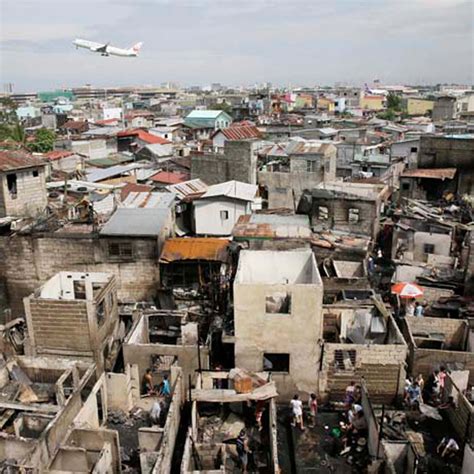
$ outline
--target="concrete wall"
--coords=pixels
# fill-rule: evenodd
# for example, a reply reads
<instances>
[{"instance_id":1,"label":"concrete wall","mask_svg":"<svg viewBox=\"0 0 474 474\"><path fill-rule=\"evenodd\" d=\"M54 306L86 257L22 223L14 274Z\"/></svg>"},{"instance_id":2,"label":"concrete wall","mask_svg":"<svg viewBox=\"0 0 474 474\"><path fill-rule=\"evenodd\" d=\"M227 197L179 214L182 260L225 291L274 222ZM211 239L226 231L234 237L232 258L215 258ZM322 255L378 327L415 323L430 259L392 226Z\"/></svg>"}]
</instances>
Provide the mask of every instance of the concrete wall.
<instances>
[{"instance_id":1,"label":"concrete wall","mask_svg":"<svg viewBox=\"0 0 474 474\"><path fill-rule=\"evenodd\" d=\"M0 174L0 217L11 216L35 216L45 209L47 202L47 198L45 178L45 166L15 171ZM16 194L10 193L8 189L7 175L16 175Z\"/></svg>"},{"instance_id":2,"label":"concrete wall","mask_svg":"<svg viewBox=\"0 0 474 474\"><path fill-rule=\"evenodd\" d=\"M209 185L221 183L231 180L235 180L256 185L257 179L257 159L256 152L259 145L259 141L251 140L244 140L240 141L228 141L225 143L224 154L215 154L193 155L191 162L191 179L199 178Z\"/></svg>"},{"instance_id":3,"label":"concrete wall","mask_svg":"<svg viewBox=\"0 0 474 474\"><path fill-rule=\"evenodd\" d=\"M199 235L220 235L224 236L231 235L234 226L240 216L251 213L249 202L238 200L232 200L224 198L214 198L212 199L204 199L194 201L194 209L195 231ZM226 211L229 218L223 219L221 213Z\"/></svg>"},{"instance_id":4,"label":"concrete wall","mask_svg":"<svg viewBox=\"0 0 474 474\"><path fill-rule=\"evenodd\" d=\"M125 341L123 345L123 355L125 364L137 364L138 366L140 381L143 376L147 368L151 368L151 357L157 355L175 356L178 362L178 366L182 368L183 372L184 382L187 388L188 376L194 376L195 372L199 367L197 353L197 346L193 345L150 344L140 343L132 343ZM209 368L209 349L206 347L201 347L201 361L203 370Z\"/></svg>"},{"instance_id":5,"label":"concrete wall","mask_svg":"<svg viewBox=\"0 0 474 474\"><path fill-rule=\"evenodd\" d=\"M235 282L234 287L235 361L237 367L242 367L252 371L258 372L263 370L263 353L280 353L289 354L290 360L289 373L273 372L272 377L276 383L278 391L282 399L289 399L297 392L311 393L317 390L318 380L318 364L320 353L318 341L322 336L322 303L323 289L322 284L262 284L254 283L248 284ZM266 297L277 292L286 292L291 294L291 314L268 314L265 310Z\"/></svg>"},{"instance_id":6,"label":"concrete wall","mask_svg":"<svg viewBox=\"0 0 474 474\"><path fill-rule=\"evenodd\" d=\"M116 241L121 239L99 238L90 234L79 236L64 234L40 235L18 235L14 237L0 236L0 279L5 281L8 299L14 316L23 314L23 297L27 296L47 280L60 271L101 271L113 273L117 279L118 299L149 300L155 296L159 281L158 254L159 244L153 239L128 239L132 242L134 254L132 258L121 261L108 256L107 245L109 241Z\"/></svg>"},{"instance_id":7,"label":"concrete wall","mask_svg":"<svg viewBox=\"0 0 474 474\"><path fill-rule=\"evenodd\" d=\"M351 198L345 197L326 199L313 197L312 201L311 220L313 226L320 228L324 228L362 235L373 236L377 235L379 227L380 203L378 200L371 201L363 200L359 198ZM357 223L353 223L349 222L349 209L358 209L359 213L359 219ZM327 207L329 218L326 220L320 219L319 211L319 207Z\"/></svg>"},{"instance_id":8,"label":"concrete wall","mask_svg":"<svg viewBox=\"0 0 474 474\"><path fill-rule=\"evenodd\" d=\"M470 370L470 375L469 382L474 384L474 352L467 352L460 350L460 346L464 344L467 337L468 326L466 321L462 320L446 318L437 318L425 317L421 318L413 317L406 317L404 325L404 334L410 349L409 363L410 373L415 376L420 373L426 378L434 370L442 366L452 369L463 370ZM417 347L412 334L417 332L436 332L445 335L446 347L444 350L420 348Z\"/></svg>"},{"instance_id":9,"label":"concrete wall","mask_svg":"<svg viewBox=\"0 0 474 474\"><path fill-rule=\"evenodd\" d=\"M406 374L404 367L408 351L407 345L401 344L373 344L369 345L325 343L322 358L322 369L320 375L320 392L323 397L328 397L332 400L343 400L345 389L352 380L359 381L363 378L373 402L392 403L395 398L403 393L403 382ZM353 370L338 370L335 365L335 354L337 350L347 351L352 350L356 353L355 365Z\"/></svg>"},{"instance_id":10,"label":"concrete wall","mask_svg":"<svg viewBox=\"0 0 474 474\"><path fill-rule=\"evenodd\" d=\"M426 262L429 254L424 253L424 244L430 244L434 245L434 253L437 255L450 256L451 246L451 235L447 234L442 234L423 232L414 232L413 260L420 262Z\"/></svg>"}]
</instances>

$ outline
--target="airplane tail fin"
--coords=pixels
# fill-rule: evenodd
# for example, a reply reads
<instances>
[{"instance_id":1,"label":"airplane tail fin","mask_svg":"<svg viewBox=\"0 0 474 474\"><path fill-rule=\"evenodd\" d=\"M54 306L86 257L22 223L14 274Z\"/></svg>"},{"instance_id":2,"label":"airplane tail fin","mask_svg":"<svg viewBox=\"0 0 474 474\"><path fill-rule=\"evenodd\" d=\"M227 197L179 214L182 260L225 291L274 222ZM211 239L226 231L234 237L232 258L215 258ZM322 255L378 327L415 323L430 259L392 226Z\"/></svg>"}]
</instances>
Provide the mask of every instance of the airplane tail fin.
<instances>
[{"instance_id":1,"label":"airplane tail fin","mask_svg":"<svg viewBox=\"0 0 474 474\"><path fill-rule=\"evenodd\" d=\"M138 54L143 44L143 42L139 42L137 43L131 47L131 50L137 54Z\"/></svg>"}]
</instances>

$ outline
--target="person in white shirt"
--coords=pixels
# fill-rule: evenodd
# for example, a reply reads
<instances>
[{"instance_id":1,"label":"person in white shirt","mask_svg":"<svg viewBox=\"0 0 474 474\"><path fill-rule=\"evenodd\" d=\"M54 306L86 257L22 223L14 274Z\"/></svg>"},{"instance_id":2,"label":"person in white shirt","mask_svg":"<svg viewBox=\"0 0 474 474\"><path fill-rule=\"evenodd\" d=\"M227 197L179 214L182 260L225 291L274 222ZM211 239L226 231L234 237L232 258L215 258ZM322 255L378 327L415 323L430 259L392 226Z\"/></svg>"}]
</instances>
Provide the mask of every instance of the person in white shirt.
<instances>
[{"instance_id":1,"label":"person in white shirt","mask_svg":"<svg viewBox=\"0 0 474 474\"><path fill-rule=\"evenodd\" d=\"M152 406L150 413L150 419L153 425L155 425L159 424L160 417L161 413L161 404L159 400L155 400Z\"/></svg>"},{"instance_id":2,"label":"person in white shirt","mask_svg":"<svg viewBox=\"0 0 474 474\"><path fill-rule=\"evenodd\" d=\"M293 420L291 424L294 426L299 425L300 429L304 431L303 414L303 406L302 402L299 398L299 395L296 394L291 401L290 404L292 411Z\"/></svg>"}]
</instances>

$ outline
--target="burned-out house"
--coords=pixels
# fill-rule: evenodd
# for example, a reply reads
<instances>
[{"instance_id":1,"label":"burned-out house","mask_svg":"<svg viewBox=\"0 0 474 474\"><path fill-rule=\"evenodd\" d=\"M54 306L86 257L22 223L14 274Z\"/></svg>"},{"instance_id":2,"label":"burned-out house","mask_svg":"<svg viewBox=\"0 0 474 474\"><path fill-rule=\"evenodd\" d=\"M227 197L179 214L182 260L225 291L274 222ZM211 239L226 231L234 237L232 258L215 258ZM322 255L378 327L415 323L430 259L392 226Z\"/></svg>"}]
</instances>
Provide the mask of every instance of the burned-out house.
<instances>
[{"instance_id":1,"label":"burned-out house","mask_svg":"<svg viewBox=\"0 0 474 474\"><path fill-rule=\"evenodd\" d=\"M107 393L104 376L96 377L95 364L71 359L17 356L1 363L0 372L0 407L1 413L0 454L0 468L6 472L121 472L121 466L117 432L104 428L107 415Z\"/></svg>"},{"instance_id":2,"label":"burned-out house","mask_svg":"<svg viewBox=\"0 0 474 474\"><path fill-rule=\"evenodd\" d=\"M409 371L416 376L421 373L424 377L428 377L432 372L442 366L450 370L469 370L469 383L474 384L474 350L472 343L471 328L466 320L449 318L417 317L411 317L405 317L403 329L405 338L409 346Z\"/></svg>"},{"instance_id":3,"label":"burned-out house","mask_svg":"<svg viewBox=\"0 0 474 474\"><path fill-rule=\"evenodd\" d=\"M235 472L239 467L238 453L234 442L246 425L253 425L254 413L260 411L261 429L257 426L251 426L248 430L249 443L253 449L253 458L257 466L267 473L280 473L277 438L277 413L275 399L278 394L269 373L254 373L238 368L228 371L203 371L198 373L195 387L191 392L191 420L181 461L181 473L196 472L204 473L221 472Z\"/></svg>"},{"instance_id":4,"label":"burned-out house","mask_svg":"<svg viewBox=\"0 0 474 474\"><path fill-rule=\"evenodd\" d=\"M310 250L280 251L257 251L245 250L240 252L239 262L234 284L234 308L235 362L237 366L254 371L271 371L282 399L289 399L297 391L310 393L316 390L318 382L317 366L320 355L320 347L318 343L322 336L322 309L323 287L315 258Z\"/></svg>"},{"instance_id":5,"label":"burned-out house","mask_svg":"<svg viewBox=\"0 0 474 474\"><path fill-rule=\"evenodd\" d=\"M221 275L225 275L229 256L228 248L230 243L227 239L213 238L172 238L165 241L159 260L162 286L166 288L180 287L187 288L202 289L210 283L219 281Z\"/></svg>"},{"instance_id":6,"label":"burned-out house","mask_svg":"<svg viewBox=\"0 0 474 474\"><path fill-rule=\"evenodd\" d=\"M437 200L441 198L445 192L455 192L456 188L456 184L454 180L456 173L456 168L436 169L409 169L404 171L400 176L400 197L425 200Z\"/></svg>"},{"instance_id":7,"label":"burned-out house","mask_svg":"<svg viewBox=\"0 0 474 474\"><path fill-rule=\"evenodd\" d=\"M95 363L100 371L112 367L119 349L119 321L117 303L116 280L112 274L101 273L60 272L48 281L30 296L24 299L26 319L28 327L27 353L32 356L81 358Z\"/></svg>"},{"instance_id":8,"label":"burned-out house","mask_svg":"<svg viewBox=\"0 0 474 474\"><path fill-rule=\"evenodd\" d=\"M23 151L12 151L0 150L0 218L9 216L20 217L33 217L39 214L45 209L47 204L46 177L45 172L46 166L46 162L41 159Z\"/></svg>"},{"instance_id":9,"label":"burned-out house","mask_svg":"<svg viewBox=\"0 0 474 474\"><path fill-rule=\"evenodd\" d=\"M323 311L324 324L323 329L323 344L320 365L319 384L320 396L334 400L343 400L345 388L353 381L359 382L362 378L370 392L372 400L379 402L390 403L403 395L403 383L406 377L404 365L407 355L407 346L400 331L390 313L381 301L370 297L371 291L355 291L352 299L346 298L324 306Z\"/></svg>"},{"instance_id":10,"label":"burned-out house","mask_svg":"<svg viewBox=\"0 0 474 474\"><path fill-rule=\"evenodd\" d=\"M209 368L209 351L207 337L209 326L204 317L184 310L160 310L146 309L138 318L124 341L123 348L124 362L131 365L137 364L140 376L143 376L147 369L152 369L152 374L156 377L164 371L170 370L171 366L175 363L183 370L186 386L188 382L188 376L193 374L199 368Z\"/></svg>"},{"instance_id":11,"label":"burned-out house","mask_svg":"<svg viewBox=\"0 0 474 474\"><path fill-rule=\"evenodd\" d=\"M418 168L427 169L437 169L456 168L463 171L457 174L455 190L460 194L472 194L474 190L474 166L472 158L474 151L474 134L462 134L460 135L429 135L421 136L420 141L420 149L418 155Z\"/></svg>"},{"instance_id":12,"label":"burned-out house","mask_svg":"<svg viewBox=\"0 0 474 474\"><path fill-rule=\"evenodd\" d=\"M336 176L336 158L337 150L333 143L316 140L306 140L299 138L291 141L281 150L275 144L260 161L258 176L258 183L261 189L261 194L268 209L283 208L295 210L303 191L314 188L320 183L334 180Z\"/></svg>"},{"instance_id":13,"label":"burned-out house","mask_svg":"<svg viewBox=\"0 0 474 474\"><path fill-rule=\"evenodd\" d=\"M324 183L303 195L298 208L299 212L310 214L313 230L320 231L331 230L375 237L379 229L379 220L390 194L389 188L383 185L352 183Z\"/></svg>"}]
</instances>

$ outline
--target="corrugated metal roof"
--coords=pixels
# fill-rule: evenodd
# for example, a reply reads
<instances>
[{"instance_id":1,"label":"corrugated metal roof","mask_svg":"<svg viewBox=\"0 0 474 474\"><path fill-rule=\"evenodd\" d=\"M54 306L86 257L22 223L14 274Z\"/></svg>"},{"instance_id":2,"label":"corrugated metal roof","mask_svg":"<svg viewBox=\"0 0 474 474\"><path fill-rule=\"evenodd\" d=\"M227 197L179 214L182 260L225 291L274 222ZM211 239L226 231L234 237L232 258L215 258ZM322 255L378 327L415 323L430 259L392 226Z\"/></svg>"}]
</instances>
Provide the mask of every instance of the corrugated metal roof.
<instances>
[{"instance_id":1,"label":"corrugated metal roof","mask_svg":"<svg viewBox=\"0 0 474 474\"><path fill-rule=\"evenodd\" d=\"M456 174L456 168L441 168L437 169L413 169L405 171L401 176L402 177L418 178L435 179L443 180L446 179L453 179Z\"/></svg>"},{"instance_id":2,"label":"corrugated metal roof","mask_svg":"<svg viewBox=\"0 0 474 474\"><path fill-rule=\"evenodd\" d=\"M237 140L243 140L248 139L261 138L262 136L261 132L259 131L257 127L253 126L242 126L232 126L218 131L213 134L213 137L222 132L226 139L230 141Z\"/></svg>"},{"instance_id":3,"label":"corrugated metal roof","mask_svg":"<svg viewBox=\"0 0 474 474\"><path fill-rule=\"evenodd\" d=\"M263 214L241 215L233 229L232 234L236 239L249 238L255 238L260 239L265 238L286 239L290 238L309 239L312 234L308 216L300 215L285 215Z\"/></svg>"},{"instance_id":4,"label":"corrugated metal roof","mask_svg":"<svg viewBox=\"0 0 474 474\"><path fill-rule=\"evenodd\" d=\"M224 197L248 201L253 201L257 193L257 185L250 184L232 180L230 181L210 186L204 194L199 199L204 199L223 196Z\"/></svg>"},{"instance_id":5,"label":"corrugated metal roof","mask_svg":"<svg viewBox=\"0 0 474 474\"><path fill-rule=\"evenodd\" d=\"M139 164L133 163L128 165L118 165L103 169L94 169L86 171L87 179L88 181L93 182L101 181L109 178L123 174L143 166Z\"/></svg>"},{"instance_id":6,"label":"corrugated metal roof","mask_svg":"<svg viewBox=\"0 0 474 474\"><path fill-rule=\"evenodd\" d=\"M122 203L121 207L130 208L157 208L168 209L174 204L175 194L168 192L137 192L131 191L127 196Z\"/></svg>"},{"instance_id":7,"label":"corrugated metal roof","mask_svg":"<svg viewBox=\"0 0 474 474\"><path fill-rule=\"evenodd\" d=\"M198 178L180 183L166 186L166 190L176 193L178 198L181 200L190 199L200 196L205 193L208 188L208 185Z\"/></svg>"},{"instance_id":8,"label":"corrugated metal roof","mask_svg":"<svg viewBox=\"0 0 474 474\"><path fill-rule=\"evenodd\" d=\"M10 171L24 168L28 168L41 166L45 164L45 161L41 158L32 155L26 152L20 151L2 150L4 151L0 151L0 171Z\"/></svg>"},{"instance_id":9,"label":"corrugated metal roof","mask_svg":"<svg viewBox=\"0 0 474 474\"><path fill-rule=\"evenodd\" d=\"M200 260L209 261L217 261L226 262L228 258L228 254L227 250L229 243L228 239L208 238L174 238L166 240L159 261L161 263L169 263L177 261L188 260L196 261Z\"/></svg>"},{"instance_id":10,"label":"corrugated metal roof","mask_svg":"<svg viewBox=\"0 0 474 474\"><path fill-rule=\"evenodd\" d=\"M180 183L185 181L189 178L189 174L161 171L150 177L151 180L155 182L169 184L173 184Z\"/></svg>"},{"instance_id":11,"label":"corrugated metal roof","mask_svg":"<svg viewBox=\"0 0 474 474\"><path fill-rule=\"evenodd\" d=\"M124 236L147 237L157 236L167 221L169 214L169 210L160 208L118 208L101 230L99 234L107 236Z\"/></svg>"}]
</instances>

